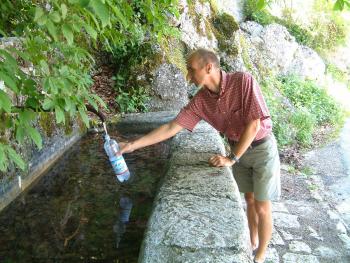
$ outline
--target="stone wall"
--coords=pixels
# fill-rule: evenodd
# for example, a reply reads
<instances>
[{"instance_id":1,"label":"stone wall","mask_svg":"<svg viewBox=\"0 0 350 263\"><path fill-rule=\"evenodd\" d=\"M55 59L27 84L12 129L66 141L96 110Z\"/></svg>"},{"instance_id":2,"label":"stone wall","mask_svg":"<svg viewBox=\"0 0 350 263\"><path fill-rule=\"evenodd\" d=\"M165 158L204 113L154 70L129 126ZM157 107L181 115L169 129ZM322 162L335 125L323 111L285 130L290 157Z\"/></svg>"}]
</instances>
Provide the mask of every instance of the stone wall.
<instances>
[{"instance_id":1,"label":"stone wall","mask_svg":"<svg viewBox=\"0 0 350 263\"><path fill-rule=\"evenodd\" d=\"M203 122L196 127L193 133L182 131L173 138L171 146L171 156L167 173L160 184L160 188L154 202L153 212L150 217L138 261L144 263L185 262L235 262L240 263L251 262L248 228L239 193L230 168L216 168L208 166L208 158L215 154L225 154L225 149L221 137L212 127ZM137 114L126 115L114 128L142 131L154 128L173 119L177 112L158 112L160 113ZM151 120L157 120L156 124Z\"/></svg>"}]
</instances>

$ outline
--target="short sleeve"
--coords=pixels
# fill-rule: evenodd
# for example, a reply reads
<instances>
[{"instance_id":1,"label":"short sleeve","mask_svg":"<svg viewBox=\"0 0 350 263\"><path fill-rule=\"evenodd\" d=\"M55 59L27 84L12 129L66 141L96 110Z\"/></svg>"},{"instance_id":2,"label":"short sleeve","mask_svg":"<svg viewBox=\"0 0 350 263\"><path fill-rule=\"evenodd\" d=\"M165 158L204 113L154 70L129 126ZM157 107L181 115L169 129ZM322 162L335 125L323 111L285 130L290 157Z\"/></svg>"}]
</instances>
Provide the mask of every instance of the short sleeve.
<instances>
[{"instance_id":1,"label":"short sleeve","mask_svg":"<svg viewBox=\"0 0 350 263\"><path fill-rule=\"evenodd\" d=\"M200 117L198 108L195 106L196 100L196 95L189 103L188 105L183 108L177 116L174 121L181 126L186 129L192 132L194 128L197 124L202 118Z\"/></svg>"},{"instance_id":2,"label":"short sleeve","mask_svg":"<svg viewBox=\"0 0 350 263\"><path fill-rule=\"evenodd\" d=\"M247 122L258 119L263 120L269 118L270 114L260 88L258 84L252 76L248 73L244 73L242 77L243 105L243 117L246 123Z\"/></svg>"}]
</instances>

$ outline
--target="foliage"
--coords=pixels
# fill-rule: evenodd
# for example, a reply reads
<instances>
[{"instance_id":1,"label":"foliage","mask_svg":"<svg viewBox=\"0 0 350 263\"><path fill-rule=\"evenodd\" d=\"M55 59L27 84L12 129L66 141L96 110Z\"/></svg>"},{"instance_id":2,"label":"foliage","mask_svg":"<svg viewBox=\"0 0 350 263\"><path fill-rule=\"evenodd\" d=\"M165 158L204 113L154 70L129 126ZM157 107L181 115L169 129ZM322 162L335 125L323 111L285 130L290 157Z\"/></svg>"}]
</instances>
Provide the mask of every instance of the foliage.
<instances>
[{"instance_id":1,"label":"foliage","mask_svg":"<svg viewBox=\"0 0 350 263\"><path fill-rule=\"evenodd\" d=\"M326 68L326 72L331 74L333 78L341 82L345 82L349 81L348 78L350 78L350 77L348 77L347 73L340 69L340 68L333 64L327 64Z\"/></svg>"},{"instance_id":2,"label":"foliage","mask_svg":"<svg viewBox=\"0 0 350 263\"><path fill-rule=\"evenodd\" d=\"M252 7L257 11L260 11L266 8L271 2L275 1L277 0L252 0L248 2L250 2ZM333 9L336 11L342 11L346 8L350 9L350 1L348 0L336 0L336 1L333 6Z\"/></svg>"},{"instance_id":3,"label":"foliage","mask_svg":"<svg viewBox=\"0 0 350 263\"><path fill-rule=\"evenodd\" d=\"M223 14L217 14L212 18L211 22L212 26L211 25L212 30L218 41L218 45L220 50L224 51L231 55L236 56L238 53L237 47L233 45L232 44L232 39L236 30L240 29L238 24L232 16L226 13L221 13Z\"/></svg>"},{"instance_id":4,"label":"foliage","mask_svg":"<svg viewBox=\"0 0 350 263\"><path fill-rule=\"evenodd\" d=\"M337 0L334 5L334 10L339 11L341 11L345 9L346 6L349 10L350 8L350 1L348 0Z\"/></svg>"},{"instance_id":5,"label":"foliage","mask_svg":"<svg viewBox=\"0 0 350 263\"><path fill-rule=\"evenodd\" d=\"M308 80L302 80L296 76L290 75L291 76L281 77L280 80L282 84L281 89L282 93L292 102L295 107L299 109L304 108L310 112L311 114L315 116L317 124L321 125L326 124L336 124L340 122L344 116L341 109L337 104L334 99L329 96L328 95L325 89L318 86L312 81Z\"/></svg>"},{"instance_id":6,"label":"foliage","mask_svg":"<svg viewBox=\"0 0 350 263\"><path fill-rule=\"evenodd\" d=\"M103 101L89 90L92 82L89 72L94 64L93 53L97 50L107 50L117 55L116 49L127 53L128 47L161 39L165 35L175 35L177 29L168 26L168 15L177 15L177 0L162 0L158 1L142 0L53 0L48 3L38 0L36 1L7 1L0 6L1 19L0 26L0 33L5 36L16 36L20 38L22 49L8 48L0 50L0 78L6 85L6 92L0 89L0 116L2 120L0 128L0 170L4 171L8 166L10 160L15 162L20 168L24 168L22 159L13 149L11 145L15 142L21 144L29 137L40 149L42 145L41 136L33 124L38 111L54 111L56 123L65 123L67 113L70 117L79 116L88 127L89 119L86 113L85 103L89 103L96 109L100 106L105 106ZM23 70L22 65L31 66L34 70L28 72ZM20 105L14 105L15 98L25 101ZM12 130L13 134L8 135L8 131Z\"/></svg>"},{"instance_id":7,"label":"foliage","mask_svg":"<svg viewBox=\"0 0 350 263\"><path fill-rule=\"evenodd\" d=\"M302 80L294 75L277 78L273 77L264 79L261 84L272 118L273 124L273 131L280 146L283 146L298 143L305 146L311 145L312 141L312 136L319 126L331 124L338 128L343 122L344 113L332 98L328 96L326 91L322 88L317 86L314 82L307 80ZM284 101L281 95L285 95L291 103L291 105ZM279 92L283 93L278 95Z\"/></svg>"},{"instance_id":8,"label":"foliage","mask_svg":"<svg viewBox=\"0 0 350 263\"><path fill-rule=\"evenodd\" d=\"M130 87L127 92L120 88L117 89L119 95L116 98L116 102L117 102L119 106L120 112L128 113L129 112L146 112L147 108L145 103L149 100L149 96L145 88L141 87Z\"/></svg>"},{"instance_id":9,"label":"foliage","mask_svg":"<svg viewBox=\"0 0 350 263\"><path fill-rule=\"evenodd\" d=\"M346 24L343 18L338 14L334 12L327 2L322 1L318 4L323 6L318 10L314 10L318 13L312 20L310 26L303 26L298 24L287 11L285 17L281 19L270 14L266 7L271 1L257 1L260 2L264 2L264 6L257 4L256 0L247 0L245 7L245 12L248 20L253 20L263 25L267 25L273 23L277 23L286 27L290 34L294 36L299 44L308 46L318 51L329 50L344 42L346 38L347 32Z\"/></svg>"}]
</instances>

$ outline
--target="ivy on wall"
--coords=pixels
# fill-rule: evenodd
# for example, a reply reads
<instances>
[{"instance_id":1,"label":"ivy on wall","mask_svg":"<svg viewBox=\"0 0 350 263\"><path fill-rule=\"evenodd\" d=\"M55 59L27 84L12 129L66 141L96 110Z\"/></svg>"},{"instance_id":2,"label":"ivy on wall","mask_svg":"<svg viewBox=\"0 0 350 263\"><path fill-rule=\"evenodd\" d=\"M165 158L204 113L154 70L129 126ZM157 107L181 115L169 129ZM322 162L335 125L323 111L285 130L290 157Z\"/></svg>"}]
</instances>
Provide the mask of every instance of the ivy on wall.
<instances>
[{"instance_id":1,"label":"ivy on wall","mask_svg":"<svg viewBox=\"0 0 350 263\"><path fill-rule=\"evenodd\" d=\"M89 73L94 64L93 53L97 50L106 50L113 53L114 50L127 49L128 45L152 40L159 41L163 36L176 35L177 29L169 26L168 16L178 16L177 6L177 0L88 0L14 1L6 0L0 7L0 37L16 36L20 43L21 48L15 48L11 47L0 49L0 79L4 84L6 88L0 90L0 171L6 171L10 162L14 162L20 169L25 169L26 164L20 155L16 151L14 145L23 143L27 138L33 141L38 148L42 148L42 139L40 134L33 124L38 112L45 111L51 111L55 113L55 122L64 123L67 117L80 117L88 128L89 120L85 104L89 102L96 110L99 106L106 107L101 98L89 91L92 81ZM23 70L29 67L33 70Z\"/></svg>"}]
</instances>

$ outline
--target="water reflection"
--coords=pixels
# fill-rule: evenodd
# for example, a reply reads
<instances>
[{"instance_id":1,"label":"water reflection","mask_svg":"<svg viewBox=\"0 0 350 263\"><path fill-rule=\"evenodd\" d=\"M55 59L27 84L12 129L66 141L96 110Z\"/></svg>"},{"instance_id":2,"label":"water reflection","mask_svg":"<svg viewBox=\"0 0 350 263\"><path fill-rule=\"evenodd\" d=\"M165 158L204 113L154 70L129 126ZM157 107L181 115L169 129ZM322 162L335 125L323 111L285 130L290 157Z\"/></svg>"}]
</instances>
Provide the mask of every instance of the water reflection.
<instances>
[{"instance_id":1,"label":"water reflection","mask_svg":"<svg viewBox=\"0 0 350 263\"><path fill-rule=\"evenodd\" d=\"M116 234L116 248L119 248L119 245L123 235L126 231L126 226L129 222L129 220L133 204L131 198L127 196L122 196L120 197L119 206L119 211L118 215L119 215L118 219L113 227L113 230Z\"/></svg>"}]
</instances>

